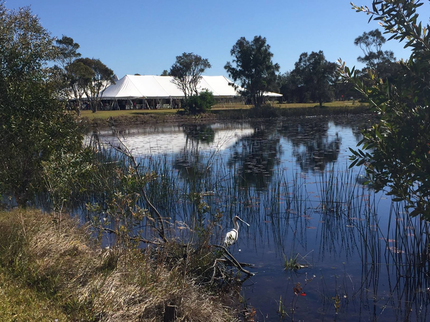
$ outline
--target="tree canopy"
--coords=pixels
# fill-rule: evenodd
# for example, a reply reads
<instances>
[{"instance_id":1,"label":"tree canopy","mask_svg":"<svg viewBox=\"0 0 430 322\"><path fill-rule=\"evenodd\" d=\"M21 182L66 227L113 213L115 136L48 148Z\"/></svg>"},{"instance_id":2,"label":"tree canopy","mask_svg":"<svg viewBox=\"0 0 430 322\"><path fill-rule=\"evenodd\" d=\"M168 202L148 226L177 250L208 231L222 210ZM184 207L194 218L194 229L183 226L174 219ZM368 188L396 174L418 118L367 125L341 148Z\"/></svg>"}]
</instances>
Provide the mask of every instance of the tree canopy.
<instances>
[{"instance_id":1,"label":"tree canopy","mask_svg":"<svg viewBox=\"0 0 430 322\"><path fill-rule=\"evenodd\" d=\"M57 52L56 61L59 62L60 66L55 65L52 70L59 74L58 81L62 98L78 100L78 106L81 100L85 95L94 113L96 112L101 99L103 90L116 81L116 76L113 71L98 59L90 58L81 58L81 54L77 51L81 46L71 38L63 35L62 38L55 41Z\"/></svg>"},{"instance_id":2,"label":"tree canopy","mask_svg":"<svg viewBox=\"0 0 430 322\"><path fill-rule=\"evenodd\" d=\"M385 79L394 80L392 76L399 72L399 65L394 61L396 60L393 52L388 50L382 50L382 46L386 43L386 39L378 29L367 32L365 32L360 36L355 39L354 44L362 49L364 56L360 56L356 59L362 63L366 64L366 70L370 69L380 78ZM363 76L368 77L364 71Z\"/></svg>"},{"instance_id":3,"label":"tree canopy","mask_svg":"<svg viewBox=\"0 0 430 322\"><path fill-rule=\"evenodd\" d=\"M183 92L186 100L190 96L194 95L198 95L197 86L201 78L203 73L206 69L211 68L211 65L208 60L200 56L193 53L184 53L180 56L176 56L176 62L172 66L170 70L169 75L174 77L173 81Z\"/></svg>"},{"instance_id":4,"label":"tree canopy","mask_svg":"<svg viewBox=\"0 0 430 322\"><path fill-rule=\"evenodd\" d=\"M373 110L380 116L380 120L369 130L363 132L363 139L359 144L360 149L352 150L352 165L364 165L368 175L377 190L387 187L396 200L406 200L408 207L412 208L412 215L422 214L430 219L430 110L429 106L430 90L428 83L430 76L430 46L429 25L425 26L418 20L417 9L424 4L420 1L408 0L395 0L391 1L373 0L372 7L352 5L356 11L368 14L371 20L379 21L389 38L404 42L405 47L411 49L411 56L407 61L399 63L401 70L395 77L395 83L379 78L374 72L370 70L371 77L377 80L369 87L361 80L354 68L350 69L342 63L340 71L345 79L355 84L356 89L367 99Z\"/></svg>"},{"instance_id":5,"label":"tree canopy","mask_svg":"<svg viewBox=\"0 0 430 322\"><path fill-rule=\"evenodd\" d=\"M295 63L295 67L292 71L278 76L278 81L280 90L286 100L290 102L306 102L310 100L319 103L321 107L324 102L330 101L334 98L335 90L335 85L338 77L336 72L337 68L337 64L327 61L322 51L309 53L304 52L300 55L299 60Z\"/></svg>"},{"instance_id":6,"label":"tree canopy","mask_svg":"<svg viewBox=\"0 0 430 322\"><path fill-rule=\"evenodd\" d=\"M74 65L68 71L75 72L77 82L76 82L86 96L90 103L92 111L96 112L102 96L102 91L117 80L116 76L113 71L104 64L99 59L89 58L77 58L72 64Z\"/></svg>"},{"instance_id":7,"label":"tree canopy","mask_svg":"<svg viewBox=\"0 0 430 322\"><path fill-rule=\"evenodd\" d=\"M9 10L5 8L4 2L0 2L0 72L0 144L3 148L0 152L0 193L12 194L19 205L25 205L30 198L41 186L41 165L43 161L48 160L54 151L73 151L80 148L82 138L78 131L77 124L71 115L65 112L64 105L58 98L58 88L53 79L48 63L58 58L59 52L54 45L54 40L40 24L37 16L33 15L29 8L22 8L18 10Z\"/></svg>"},{"instance_id":8,"label":"tree canopy","mask_svg":"<svg viewBox=\"0 0 430 322\"><path fill-rule=\"evenodd\" d=\"M299 80L298 87L302 87L304 91L308 93L311 100L319 103L320 107L324 102L332 100L334 93L333 86L337 77L336 71L337 69L337 64L327 61L322 51L317 52L312 52L311 54L305 53L301 54L298 61L295 63L295 67L292 73Z\"/></svg>"},{"instance_id":9,"label":"tree canopy","mask_svg":"<svg viewBox=\"0 0 430 322\"><path fill-rule=\"evenodd\" d=\"M241 37L232 48L230 53L233 58L233 62L227 62L224 68L235 82L239 81L240 85L243 89L242 94L247 97L250 97L254 106L261 106L263 103L263 93L271 90L276 83L276 74L280 68L279 64L271 62L273 55L270 50L270 46L266 42L266 38L256 35L252 41L248 41L245 37Z\"/></svg>"},{"instance_id":10,"label":"tree canopy","mask_svg":"<svg viewBox=\"0 0 430 322\"><path fill-rule=\"evenodd\" d=\"M73 61L73 60L78 58L82 56L81 55L78 51L78 49L80 48L80 44L74 42L73 38L63 35L61 39L57 39L56 41L56 45L58 49L59 53L57 59L60 63L63 68L66 66L70 65Z\"/></svg>"}]
</instances>

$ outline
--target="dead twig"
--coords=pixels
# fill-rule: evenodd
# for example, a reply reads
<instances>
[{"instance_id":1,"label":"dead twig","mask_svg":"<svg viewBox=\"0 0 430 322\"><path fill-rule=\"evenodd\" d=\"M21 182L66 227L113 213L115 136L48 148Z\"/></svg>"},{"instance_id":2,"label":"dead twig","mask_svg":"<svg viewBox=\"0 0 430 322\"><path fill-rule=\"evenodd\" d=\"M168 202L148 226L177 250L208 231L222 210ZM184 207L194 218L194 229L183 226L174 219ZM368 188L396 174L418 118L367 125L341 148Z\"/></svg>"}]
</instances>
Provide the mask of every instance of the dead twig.
<instances>
[{"instance_id":1,"label":"dead twig","mask_svg":"<svg viewBox=\"0 0 430 322\"><path fill-rule=\"evenodd\" d=\"M132 241L137 241L148 244L156 245L158 246L163 244L160 244L160 243L148 240L141 237L135 236L128 236L127 238ZM101 228L104 229L102 230L111 234L116 234L114 235L118 236L118 232L112 229L108 228Z\"/></svg>"},{"instance_id":2,"label":"dead twig","mask_svg":"<svg viewBox=\"0 0 430 322\"><path fill-rule=\"evenodd\" d=\"M219 245L213 245L211 246L216 247L222 249L224 253L224 255L227 259L227 260L231 261L234 266L242 272L250 276L254 276L255 274L243 268L243 267L235 258L227 249L226 247Z\"/></svg>"},{"instance_id":3,"label":"dead twig","mask_svg":"<svg viewBox=\"0 0 430 322\"><path fill-rule=\"evenodd\" d=\"M149 199L143 186L144 185L140 185L141 192L146 202L151 210L155 213L159 223L160 228L155 227L159 235L165 243L168 241L165 235L165 230L164 225L163 218L160 213L157 209L152 203ZM135 157L132 154L128 147L124 144L120 138L118 139L122 146L112 146L115 150L125 155L131 162L134 169L139 182L143 182L142 177L139 171L139 166L136 161Z\"/></svg>"}]
</instances>

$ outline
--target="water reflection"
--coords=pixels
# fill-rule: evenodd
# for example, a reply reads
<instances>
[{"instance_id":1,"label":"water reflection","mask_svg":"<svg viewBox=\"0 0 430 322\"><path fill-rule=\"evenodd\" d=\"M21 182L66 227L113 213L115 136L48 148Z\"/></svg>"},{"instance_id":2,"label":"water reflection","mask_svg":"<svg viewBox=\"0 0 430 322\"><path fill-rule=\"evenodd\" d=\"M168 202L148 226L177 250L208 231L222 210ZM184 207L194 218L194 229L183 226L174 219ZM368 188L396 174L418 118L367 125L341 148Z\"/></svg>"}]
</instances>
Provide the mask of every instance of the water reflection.
<instances>
[{"instance_id":1,"label":"water reflection","mask_svg":"<svg viewBox=\"0 0 430 322\"><path fill-rule=\"evenodd\" d=\"M194 124L190 125L184 125L183 130L186 136L186 142L190 141L194 142L199 143L209 144L214 142L215 136L215 132L211 126L206 124Z\"/></svg>"},{"instance_id":2,"label":"water reflection","mask_svg":"<svg viewBox=\"0 0 430 322\"><path fill-rule=\"evenodd\" d=\"M235 177L240 187L247 188L254 185L257 189L265 189L271 180L275 168L279 163L281 150L280 137L276 132L276 127L261 123L255 125L253 133L239 139L232 147L230 156L227 162L227 166L233 169Z\"/></svg>"},{"instance_id":3,"label":"water reflection","mask_svg":"<svg viewBox=\"0 0 430 322\"><path fill-rule=\"evenodd\" d=\"M303 172L314 171L322 171L326 168L327 164L332 164L337 161L340 149L341 139L337 133L333 136L328 135L329 124L328 120L317 118L309 118L306 122L296 123L284 123L280 129L280 133L291 141L293 148L292 153Z\"/></svg>"},{"instance_id":4,"label":"water reflection","mask_svg":"<svg viewBox=\"0 0 430 322\"><path fill-rule=\"evenodd\" d=\"M183 148L175 155L174 168L178 170L181 176L189 182L195 181L199 182L210 171L210 167L207 165L207 161L204 156L202 151L200 151L200 144L208 145L214 142L215 138L215 132L210 125L187 125L182 128L185 135L185 143Z\"/></svg>"},{"instance_id":5,"label":"water reflection","mask_svg":"<svg viewBox=\"0 0 430 322\"><path fill-rule=\"evenodd\" d=\"M150 187L151 200L174 222L181 220L193 229L217 217L219 227L230 227L232 216L237 214L252 226L241 229L240 240L230 249L239 261L256 264L252 270L259 273L245 282L242 290L247 306L256 308L258 320L271 321L287 320L390 321L426 321L430 296L428 222L406 216L400 204L394 204L382 193L377 194L367 186L356 183L363 174L357 169L347 170L348 148L353 147L360 138L359 129L369 125L369 116L349 118L317 118L286 120L268 123L195 125L157 129L137 129L122 134L146 170L156 169L160 175ZM310 267L294 271L284 270L285 260L296 255ZM223 233L221 229L213 231L212 242L221 244ZM112 140L113 136L100 133L101 140ZM185 240L189 237L185 234L180 236Z\"/></svg>"}]
</instances>

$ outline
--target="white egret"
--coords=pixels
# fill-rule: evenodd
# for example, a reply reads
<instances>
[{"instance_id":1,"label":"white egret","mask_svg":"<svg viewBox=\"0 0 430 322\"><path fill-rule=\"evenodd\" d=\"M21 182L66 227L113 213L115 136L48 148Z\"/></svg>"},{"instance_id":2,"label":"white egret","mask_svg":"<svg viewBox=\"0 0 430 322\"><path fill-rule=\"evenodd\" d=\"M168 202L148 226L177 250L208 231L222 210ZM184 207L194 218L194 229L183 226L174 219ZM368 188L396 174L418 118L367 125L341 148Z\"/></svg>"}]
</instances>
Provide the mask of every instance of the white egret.
<instances>
[{"instance_id":1,"label":"white egret","mask_svg":"<svg viewBox=\"0 0 430 322\"><path fill-rule=\"evenodd\" d=\"M236 216L233 218L234 228L228 232L227 233L224 241L224 245L225 247L229 247L230 246L236 242L238 238L239 226L238 220L242 222L248 226L250 226L250 225L239 217L237 216Z\"/></svg>"}]
</instances>

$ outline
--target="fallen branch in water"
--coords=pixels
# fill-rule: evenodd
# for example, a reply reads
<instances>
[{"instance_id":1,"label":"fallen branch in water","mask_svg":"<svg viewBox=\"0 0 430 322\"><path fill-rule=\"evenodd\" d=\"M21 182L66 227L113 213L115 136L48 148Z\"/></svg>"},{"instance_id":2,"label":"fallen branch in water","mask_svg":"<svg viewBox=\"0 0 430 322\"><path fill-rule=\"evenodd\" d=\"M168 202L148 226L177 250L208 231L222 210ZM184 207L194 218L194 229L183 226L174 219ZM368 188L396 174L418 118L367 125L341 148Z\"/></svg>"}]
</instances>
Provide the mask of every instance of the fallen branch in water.
<instances>
[{"instance_id":1,"label":"fallen branch in water","mask_svg":"<svg viewBox=\"0 0 430 322\"><path fill-rule=\"evenodd\" d=\"M222 250L224 253L225 258L233 264L237 269L246 274L250 276L254 276L255 274L243 268L243 264L239 263L232 254L228 251L226 247L219 245L211 245L214 247L222 249ZM219 261L222 261L222 259L218 259L214 261L216 262ZM245 264L248 266L249 266L249 264ZM215 262L214 266L216 264Z\"/></svg>"}]
</instances>

